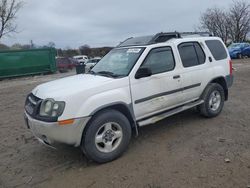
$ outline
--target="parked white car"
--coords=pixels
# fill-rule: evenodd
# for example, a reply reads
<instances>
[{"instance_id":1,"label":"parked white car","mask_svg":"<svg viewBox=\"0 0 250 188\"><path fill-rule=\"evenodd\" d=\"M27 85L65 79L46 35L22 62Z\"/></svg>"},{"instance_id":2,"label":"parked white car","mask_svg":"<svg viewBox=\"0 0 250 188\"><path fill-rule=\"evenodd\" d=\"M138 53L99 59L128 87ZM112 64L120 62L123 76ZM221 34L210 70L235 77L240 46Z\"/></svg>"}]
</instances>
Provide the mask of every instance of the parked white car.
<instances>
[{"instance_id":1,"label":"parked white car","mask_svg":"<svg viewBox=\"0 0 250 188\"><path fill-rule=\"evenodd\" d=\"M85 72L89 72L89 70L90 70L102 59L99 57L94 57L96 58L89 59L85 64Z\"/></svg>"},{"instance_id":2,"label":"parked white car","mask_svg":"<svg viewBox=\"0 0 250 188\"><path fill-rule=\"evenodd\" d=\"M132 133L138 134L138 128L145 125L152 124L167 117L193 107L197 107L201 114L206 117L216 117L222 110L224 101L228 100L228 88L233 84L232 64L230 57L221 39L216 37L189 37L182 38L180 33L160 33L154 36L130 38L111 51L87 74L76 75L42 84L38 86L28 95L25 105L25 117L28 127L39 140L45 144L54 146L58 143L72 145L76 147L80 146L85 155L89 158L100 163L111 161L121 156L128 146Z\"/></svg>"},{"instance_id":3,"label":"parked white car","mask_svg":"<svg viewBox=\"0 0 250 188\"><path fill-rule=\"evenodd\" d=\"M78 56L73 56L74 60L75 59L80 63L86 63L88 61L88 57L85 55L76 55Z\"/></svg>"}]
</instances>

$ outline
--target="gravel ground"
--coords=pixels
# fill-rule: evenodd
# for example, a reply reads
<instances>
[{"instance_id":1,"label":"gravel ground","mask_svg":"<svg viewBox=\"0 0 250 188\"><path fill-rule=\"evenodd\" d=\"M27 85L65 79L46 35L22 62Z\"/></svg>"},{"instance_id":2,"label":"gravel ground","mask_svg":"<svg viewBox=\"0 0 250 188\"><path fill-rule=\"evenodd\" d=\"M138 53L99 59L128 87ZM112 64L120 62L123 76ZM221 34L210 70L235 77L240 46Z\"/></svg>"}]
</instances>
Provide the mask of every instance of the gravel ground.
<instances>
[{"instance_id":1,"label":"gravel ground","mask_svg":"<svg viewBox=\"0 0 250 188\"><path fill-rule=\"evenodd\" d=\"M156 124L139 129L140 134L137 138L133 138L128 149L122 157L115 161L101 165L87 161L78 148L65 147L59 150L52 149L40 144L25 126L23 119L23 106L26 95L38 84L73 74L74 72L59 74L12 79L0 81L0 179L0 187L108 187L140 187L145 188L186 187L212 187L243 188L250 187L250 72L250 60L234 61L235 73L235 81L230 93L229 101L225 103L224 109L220 116L212 119L208 119L201 117L192 109L166 119Z\"/></svg>"}]
</instances>

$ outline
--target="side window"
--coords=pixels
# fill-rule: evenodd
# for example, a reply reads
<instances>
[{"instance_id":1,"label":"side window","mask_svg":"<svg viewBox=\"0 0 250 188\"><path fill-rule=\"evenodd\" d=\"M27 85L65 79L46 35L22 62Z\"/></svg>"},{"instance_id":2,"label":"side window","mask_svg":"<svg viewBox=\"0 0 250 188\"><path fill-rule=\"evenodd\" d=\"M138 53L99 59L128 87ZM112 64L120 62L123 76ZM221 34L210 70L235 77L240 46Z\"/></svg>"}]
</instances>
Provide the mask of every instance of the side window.
<instances>
[{"instance_id":1,"label":"side window","mask_svg":"<svg viewBox=\"0 0 250 188\"><path fill-rule=\"evenodd\" d=\"M175 66L174 55L173 57L172 49L169 47L164 47L162 48L157 48L150 51L147 57L142 65L142 67L146 67L151 69L153 75L154 74L155 74L173 70Z\"/></svg>"},{"instance_id":2,"label":"side window","mask_svg":"<svg viewBox=\"0 0 250 188\"><path fill-rule=\"evenodd\" d=\"M213 56L215 60L222 60L227 58L227 53L225 48L223 44L218 40L209 40L205 41L205 42Z\"/></svg>"},{"instance_id":3,"label":"side window","mask_svg":"<svg viewBox=\"0 0 250 188\"><path fill-rule=\"evenodd\" d=\"M199 43L195 42L187 42L179 45L178 48L181 58L184 67L198 66L197 65L205 63L205 59L206 59L205 55Z\"/></svg>"}]
</instances>

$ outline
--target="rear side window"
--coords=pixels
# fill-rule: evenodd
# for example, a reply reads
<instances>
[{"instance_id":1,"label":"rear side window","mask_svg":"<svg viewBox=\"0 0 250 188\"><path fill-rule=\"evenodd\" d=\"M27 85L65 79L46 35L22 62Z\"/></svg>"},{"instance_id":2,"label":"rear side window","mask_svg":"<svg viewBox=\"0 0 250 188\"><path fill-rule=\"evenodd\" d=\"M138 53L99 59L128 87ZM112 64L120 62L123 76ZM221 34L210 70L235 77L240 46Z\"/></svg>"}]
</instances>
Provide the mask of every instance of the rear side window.
<instances>
[{"instance_id":1,"label":"rear side window","mask_svg":"<svg viewBox=\"0 0 250 188\"><path fill-rule=\"evenodd\" d=\"M145 60L142 66L143 67L151 68L152 74L156 74L173 70L175 66L175 62L171 47L162 47L160 48L156 48L151 50L149 54Z\"/></svg>"},{"instance_id":2,"label":"rear side window","mask_svg":"<svg viewBox=\"0 0 250 188\"><path fill-rule=\"evenodd\" d=\"M209 40L205 41L205 42L213 56L215 60L222 60L227 58L227 54L226 50L224 46L221 42L222 41L216 40Z\"/></svg>"},{"instance_id":3,"label":"rear side window","mask_svg":"<svg viewBox=\"0 0 250 188\"><path fill-rule=\"evenodd\" d=\"M199 65L205 63L205 59L206 59L205 55L199 43L195 42L186 42L188 43L183 43L178 46L178 48L181 58L182 62L184 67L190 67Z\"/></svg>"}]
</instances>

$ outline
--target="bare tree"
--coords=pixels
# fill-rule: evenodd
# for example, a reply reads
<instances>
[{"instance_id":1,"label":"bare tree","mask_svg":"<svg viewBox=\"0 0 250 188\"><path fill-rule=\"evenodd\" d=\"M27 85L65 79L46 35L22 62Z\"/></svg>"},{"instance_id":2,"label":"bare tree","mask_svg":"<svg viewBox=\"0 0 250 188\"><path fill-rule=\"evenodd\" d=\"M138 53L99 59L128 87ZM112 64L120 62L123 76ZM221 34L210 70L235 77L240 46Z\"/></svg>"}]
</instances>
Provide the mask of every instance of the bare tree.
<instances>
[{"instance_id":1,"label":"bare tree","mask_svg":"<svg viewBox=\"0 0 250 188\"><path fill-rule=\"evenodd\" d=\"M228 41L229 33L229 27L227 23L227 14L222 10L216 7L208 9L207 9L205 13L203 13L200 19L200 21L201 27L200 25L201 30L204 30L209 32L215 36L217 36L221 38L225 43Z\"/></svg>"},{"instance_id":2,"label":"bare tree","mask_svg":"<svg viewBox=\"0 0 250 188\"><path fill-rule=\"evenodd\" d=\"M7 45L3 44L0 43L0 50L8 50L9 48Z\"/></svg>"},{"instance_id":3,"label":"bare tree","mask_svg":"<svg viewBox=\"0 0 250 188\"><path fill-rule=\"evenodd\" d=\"M248 3L245 1L233 1L233 3L230 9L229 10L227 21L229 26L229 31L230 37L233 42L241 42L246 40L247 35L250 31L250 3Z\"/></svg>"},{"instance_id":4,"label":"bare tree","mask_svg":"<svg viewBox=\"0 0 250 188\"><path fill-rule=\"evenodd\" d=\"M91 49L89 45L85 44L85 45L79 47L79 50L81 55L85 55L89 56L91 52Z\"/></svg>"},{"instance_id":5,"label":"bare tree","mask_svg":"<svg viewBox=\"0 0 250 188\"><path fill-rule=\"evenodd\" d=\"M247 35L250 31L250 4L245 1L240 0L238 1L233 1L233 3L228 10L226 9L221 9L216 7L208 9L201 15L200 22L200 29L203 30L207 31L211 33L215 36L222 38L222 39L226 44L230 39L230 41L237 42L241 42L246 40Z\"/></svg>"},{"instance_id":6,"label":"bare tree","mask_svg":"<svg viewBox=\"0 0 250 188\"><path fill-rule=\"evenodd\" d=\"M15 23L16 15L19 10L23 5L23 2L19 0L0 0L0 39L4 36L10 34L14 32L17 32L17 26Z\"/></svg>"},{"instance_id":7,"label":"bare tree","mask_svg":"<svg viewBox=\"0 0 250 188\"><path fill-rule=\"evenodd\" d=\"M54 42L50 41L48 44L43 46L45 48L55 48L56 44Z\"/></svg>"}]
</instances>

